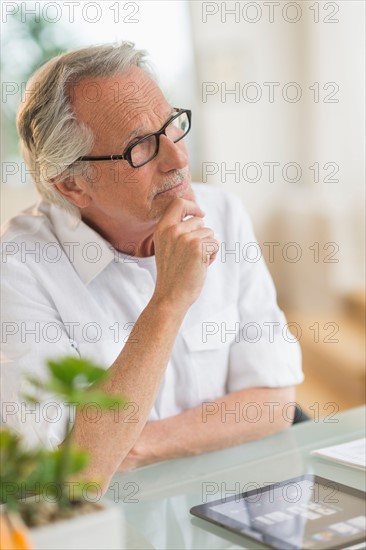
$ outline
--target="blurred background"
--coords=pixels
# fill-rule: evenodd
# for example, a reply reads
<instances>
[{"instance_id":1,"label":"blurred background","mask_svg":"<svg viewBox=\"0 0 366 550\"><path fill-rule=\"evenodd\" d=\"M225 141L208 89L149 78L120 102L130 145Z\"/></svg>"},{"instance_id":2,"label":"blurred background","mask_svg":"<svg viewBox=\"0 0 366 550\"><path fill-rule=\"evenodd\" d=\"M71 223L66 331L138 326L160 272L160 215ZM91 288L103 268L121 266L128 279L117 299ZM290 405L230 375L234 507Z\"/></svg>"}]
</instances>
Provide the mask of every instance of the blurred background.
<instances>
[{"instance_id":1,"label":"blurred background","mask_svg":"<svg viewBox=\"0 0 366 550\"><path fill-rule=\"evenodd\" d=\"M364 105L365 49L364 38L365 4L359 1L315 2L262 2L141 1L81 2L2 2L2 44L1 163L2 167L1 206L1 223L37 199L31 180L19 155L15 124L15 114L30 74L47 59L68 49L99 43L130 40L149 52L163 90L172 104L193 109L193 128L188 140L194 180L221 187L237 195L250 213L261 249L276 284L279 302L301 343L306 380L298 390L298 403L313 417L327 415L365 402L365 272Z\"/></svg>"}]
</instances>

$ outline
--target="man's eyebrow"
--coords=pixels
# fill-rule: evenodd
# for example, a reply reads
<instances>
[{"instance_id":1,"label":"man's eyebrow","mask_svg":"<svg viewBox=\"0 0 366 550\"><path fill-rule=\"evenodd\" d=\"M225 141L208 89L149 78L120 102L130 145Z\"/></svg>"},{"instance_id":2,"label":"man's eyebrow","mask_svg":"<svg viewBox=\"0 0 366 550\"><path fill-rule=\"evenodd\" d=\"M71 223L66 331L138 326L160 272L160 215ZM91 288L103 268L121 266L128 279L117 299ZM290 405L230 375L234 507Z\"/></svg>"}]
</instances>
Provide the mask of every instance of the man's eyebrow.
<instances>
[{"instance_id":1,"label":"man's eyebrow","mask_svg":"<svg viewBox=\"0 0 366 550\"><path fill-rule=\"evenodd\" d=\"M126 148L129 141L140 134L143 130L143 126L140 126L131 131L130 134L124 139L123 144L123 148ZM176 110L174 107L173 107L168 115L166 119L166 121L175 114ZM147 135L151 132L148 132L143 135Z\"/></svg>"},{"instance_id":2,"label":"man's eyebrow","mask_svg":"<svg viewBox=\"0 0 366 550\"><path fill-rule=\"evenodd\" d=\"M137 136L142 132L143 128L142 126L138 126L140 127L136 128L124 139L123 144L125 147L131 139Z\"/></svg>"}]
</instances>

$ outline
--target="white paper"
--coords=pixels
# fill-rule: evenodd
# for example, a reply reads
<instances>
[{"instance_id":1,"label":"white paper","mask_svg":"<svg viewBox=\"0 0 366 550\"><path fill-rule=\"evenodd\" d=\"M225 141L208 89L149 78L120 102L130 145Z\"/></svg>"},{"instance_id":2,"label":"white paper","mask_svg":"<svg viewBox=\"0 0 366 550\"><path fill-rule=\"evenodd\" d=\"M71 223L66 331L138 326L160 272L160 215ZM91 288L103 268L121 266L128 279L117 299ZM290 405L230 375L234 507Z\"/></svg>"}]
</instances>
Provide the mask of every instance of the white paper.
<instances>
[{"instance_id":1,"label":"white paper","mask_svg":"<svg viewBox=\"0 0 366 550\"><path fill-rule=\"evenodd\" d=\"M366 438L364 438L341 444L311 451L311 454L353 467L365 470L366 468Z\"/></svg>"}]
</instances>

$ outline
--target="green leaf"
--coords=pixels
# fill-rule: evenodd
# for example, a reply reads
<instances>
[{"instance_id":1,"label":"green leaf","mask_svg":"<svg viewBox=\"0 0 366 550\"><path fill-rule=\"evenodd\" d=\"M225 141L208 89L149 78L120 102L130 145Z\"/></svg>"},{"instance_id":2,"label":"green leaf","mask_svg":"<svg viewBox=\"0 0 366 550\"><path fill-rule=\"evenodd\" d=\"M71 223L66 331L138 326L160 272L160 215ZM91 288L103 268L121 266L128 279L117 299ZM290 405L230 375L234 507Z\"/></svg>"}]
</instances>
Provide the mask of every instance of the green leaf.
<instances>
[{"instance_id":1,"label":"green leaf","mask_svg":"<svg viewBox=\"0 0 366 550\"><path fill-rule=\"evenodd\" d=\"M55 379L61 382L71 389L72 388L81 383L86 384L90 384L102 381L107 377L107 371L86 360L73 357L66 357L59 361L48 361L48 367L54 378Z\"/></svg>"},{"instance_id":2,"label":"green leaf","mask_svg":"<svg viewBox=\"0 0 366 550\"><path fill-rule=\"evenodd\" d=\"M39 403L39 399L38 399L34 396L29 394L23 393L22 396L27 402L31 404L35 404Z\"/></svg>"},{"instance_id":3,"label":"green leaf","mask_svg":"<svg viewBox=\"0 0 366 550\"><path fill-rule=\"evenodd\" d=\"M0 462L2 466L0 479L1 483L0 497L2 502L6 502L7 506L16 509L19 505L16 500L30 493L59 496L58 508L67 508L70 504L70 499L75 497L69 494L70 487L75 488L74 495L82 495L83 488L89 486L88 482L72 482L73 478L84 470L90 460L87 452L72 447L72 439L65 434L65 439L61 446L52 451L41 448L27 450L19 437L8 429L0 430ZM107 379L109 372L97 366L89 361L73 357L66 357L56 361L48 361L48 377L44 380L33 377L27 378L28 383L26 399L33 403L41 402L50 395L60 403L65 402L80 408L93 405L100 409L111 409L115 411L116 405L124 406L130 400L123 396L111 395L103 391L97 384ZM97 409L97 419L100 414Z\"/></svg>"},{"instance_id":4,"label":"green leaf","mask_svg":"<svg viewBox=\"0 0 366 550\"><path fill-rule=\"evenodd\" d=\"M71 476L80 472L83 471L88 464L90 460L89 454L86 452L79 449L72 449L69 457L68 472L65 477Z\"/></svg>"}]
</instances>

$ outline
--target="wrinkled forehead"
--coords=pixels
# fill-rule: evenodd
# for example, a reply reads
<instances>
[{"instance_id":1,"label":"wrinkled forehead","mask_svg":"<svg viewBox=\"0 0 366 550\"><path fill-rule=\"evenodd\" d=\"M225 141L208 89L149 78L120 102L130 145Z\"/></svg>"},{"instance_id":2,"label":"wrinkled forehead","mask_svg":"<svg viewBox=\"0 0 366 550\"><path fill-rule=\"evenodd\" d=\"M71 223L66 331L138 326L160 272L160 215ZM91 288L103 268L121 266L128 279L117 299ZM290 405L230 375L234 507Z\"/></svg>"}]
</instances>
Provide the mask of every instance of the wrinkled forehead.
<instances>
[{"instance_id":1,"label":"wrinkled forehead","mask_svg":"<svg viewBox=\"0 0 366 550\"><path fill-rule=\"evenodd\" d=\"M78 119L92 129L97 135L109 128L113 128L118 125L120 132L124 127L127 131L132 124L140 123L147 116L152 115L164 122L171 109L161 90L154 80L147 75L143 70L137 67L133 67L123 74L119 74L106 78L91 78L83 80L69 90L70 99L75 113Z\"/></svg>"}]
</instances>

